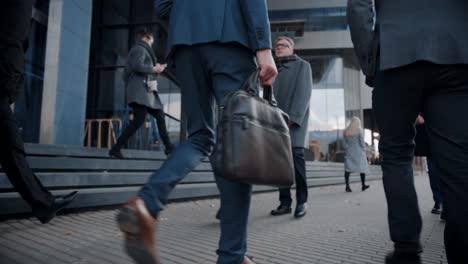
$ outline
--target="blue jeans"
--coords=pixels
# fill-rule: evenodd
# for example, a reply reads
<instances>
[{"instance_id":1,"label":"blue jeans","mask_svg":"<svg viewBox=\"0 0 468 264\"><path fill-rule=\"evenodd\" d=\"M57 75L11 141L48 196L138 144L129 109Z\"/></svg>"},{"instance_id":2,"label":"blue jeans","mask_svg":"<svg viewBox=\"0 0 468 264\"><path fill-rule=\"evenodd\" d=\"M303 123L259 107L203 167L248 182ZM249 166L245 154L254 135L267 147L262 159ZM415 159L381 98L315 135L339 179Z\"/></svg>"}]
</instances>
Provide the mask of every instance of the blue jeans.
<instances>
[{"instance_id":1,"label":"blue jeans","mask_svg":"<svg viewBox=\"0 0 468 264\"><path fill-rule=\"evenodd\" d=\"M255 71L256 67L252 51L238 44L211 43L192 46L183 46L176 49L174 56L177 77L181 84L182 108L187 117L188 140L177 147L157 172L152 175L149 181L140 191L138 196L144 200L150 212L155 216L162 210L170 193L176 185L180 181L210 154L215 143L215 99L219 105L227 94L240 88L244 81ZM221 235L218 252L218 264L241 264L247 248L247 226L251 195L251 185L228 181L216 175L216 181L220 194L222 211L221 212Z\"/></svg>"}]
</instances>

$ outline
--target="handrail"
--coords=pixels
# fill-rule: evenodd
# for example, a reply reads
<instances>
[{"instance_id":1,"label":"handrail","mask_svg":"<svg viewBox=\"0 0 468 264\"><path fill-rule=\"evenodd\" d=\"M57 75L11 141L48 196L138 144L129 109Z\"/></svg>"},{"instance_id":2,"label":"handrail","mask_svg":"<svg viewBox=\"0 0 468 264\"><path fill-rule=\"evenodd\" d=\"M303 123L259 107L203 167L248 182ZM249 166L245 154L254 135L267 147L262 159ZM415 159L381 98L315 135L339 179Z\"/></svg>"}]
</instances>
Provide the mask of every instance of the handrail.
<instances>
[{"instance_id":1,"label":"handrail","mask_svg":"<svg viewBox=\"0 0 468 264\"><path fill-rule=\"evenodd\" d=\"M116 132L114 126L114 122L118 123L119 130L122 126L122 122L120 119L112 118L102 119L104 118L100 118L98 119L86 119L85 131L86 145L88 147L92 147L92 141L91 143L93 127L93 123L97 123L98 127L97 148L101 148L102 146L101 136L102 132L102 127L103 123L107 123L108 125L107 138L107 148L111 148L112 146L112 141L115 145L116 141Z\"/></svg>"}]
</instances>

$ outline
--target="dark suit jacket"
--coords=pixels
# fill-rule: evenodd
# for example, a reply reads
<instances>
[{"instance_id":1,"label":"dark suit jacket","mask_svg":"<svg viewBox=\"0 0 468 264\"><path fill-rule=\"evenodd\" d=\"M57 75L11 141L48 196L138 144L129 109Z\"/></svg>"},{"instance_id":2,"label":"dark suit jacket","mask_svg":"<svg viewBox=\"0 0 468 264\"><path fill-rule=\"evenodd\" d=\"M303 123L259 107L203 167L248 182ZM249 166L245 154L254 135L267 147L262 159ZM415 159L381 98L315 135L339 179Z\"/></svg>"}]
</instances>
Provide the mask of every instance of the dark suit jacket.
<instances>
[{"instance_id":1,"label":"dark suit jacket","mask_svg":"<svg viewBox=\"0 0 468 264\"><path fill-rule=\"evenodd\" d=\"M255 51L259 49L271 48L270 26L268 18L266 0L155 0L156 12L160 18L169 20L167 51L168 56L177 45L192 45L205 43L218 42L226 43L231 42L237 42Z\"/></svg>"},{"instance_id":2,"label":"dark suit jacket","mask_svg":"<svg viewBox=\"0 0 468 264\"><path fill-rule=\"evenodd\" d=\"M376 20L378 24L379 34L378 38L380 47L379 60L379 68L383 70L399 67L423 60L439 64L468 64L468 21L467 17L468 11L468 2L464 0L390 0L376 0L377 8ZM370 18L374 17L374 12L372 8L372 0L348 0L348 15L353 42L359 57L369 57L364 53L369 52L370 45L368 40L372 38ZM362 69L368 69L368 65L360 59Z\"/></svg>"},{"instance_id":3,"label":"dark suit jacket","mask_svg":"<svg viewBox=\"0 0 468 264\"><path fill-rule=\"evenodd\" d=\"M10 98L10 102L13 102L23 85L24 57L25 43L27 42L31 20L32 6L33 5L32 0L2 0L0 11L0 93L0 97L7 96Z\"/></svg>"}]
</instances>

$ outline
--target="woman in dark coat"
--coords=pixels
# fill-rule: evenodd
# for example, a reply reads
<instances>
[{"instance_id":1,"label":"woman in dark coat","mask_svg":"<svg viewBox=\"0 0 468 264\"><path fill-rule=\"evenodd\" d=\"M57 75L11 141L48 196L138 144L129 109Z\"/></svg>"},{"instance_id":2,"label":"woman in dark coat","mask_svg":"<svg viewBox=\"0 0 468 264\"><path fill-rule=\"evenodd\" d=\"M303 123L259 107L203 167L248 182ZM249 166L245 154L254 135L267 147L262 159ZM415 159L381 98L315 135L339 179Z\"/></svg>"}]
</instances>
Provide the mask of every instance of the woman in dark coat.
<instances>
[{"instance_id":1,"label":"woman in dark coat","mask_svg":"<svg viewBox=\"0 0 468 264\"><path fill-rule=\"evenodd\" d=\"M156 118L159 132L164 145L166 156L172 151L174 147L169 138L165 122L165 116L163 110L163 105L159 97L157 90L157 85L156 76L165 70L166 65L157 64L157 60L152 47L154 40L153 33L146 31L142 31L138 33L138 41L132 48L129 53L125 69L124 76L126 87L126 100L133 110L134 118L130 123L123 131L117 142L109 152L110 157L123 158L120 150L132 135L145 123L147 112Z\"/></svg>"},{"instance_id":2,"label":"woman in dark coat","mask_svg":"<svg viewBox=\"0 0 468 264\"><path fill-rule=\"evenodd\" d=\"M352 191L349 185L349 178L351 173L360 173L362 186L362 191L364 191L370 187L365 184L365 177L368 172L368 164L365 145L363 136L363 132L360 119L356 117L353 117L351 122L344 132L345 152L345 172L346 192L350 192Z\"/></svg>"}]
</instances>

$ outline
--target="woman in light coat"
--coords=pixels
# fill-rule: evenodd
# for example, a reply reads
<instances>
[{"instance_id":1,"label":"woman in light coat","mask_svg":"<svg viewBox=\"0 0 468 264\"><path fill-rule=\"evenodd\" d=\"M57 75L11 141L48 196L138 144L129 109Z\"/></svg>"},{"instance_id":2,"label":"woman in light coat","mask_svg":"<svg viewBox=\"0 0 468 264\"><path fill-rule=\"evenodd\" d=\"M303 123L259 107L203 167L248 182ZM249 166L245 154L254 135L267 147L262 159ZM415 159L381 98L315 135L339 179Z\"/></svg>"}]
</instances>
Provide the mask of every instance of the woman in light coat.
<instances>
[{"instance_id":1,"label":"woman in light coat","mask_svg":"<svg viewBox=\"0 0 468 264\"><path fill-rule=\"evenodd\" d=\"M366 151L363 134L363 130L361 126L361 120L357 117L353 117L350 123L344 132L345 152L345 170L346 192L352 192L352 191L349 185L349 178L351 173L360 173L362 186L362 192L369 188L369 186L365 184L365 177L368 172L368 163L366 155Z\"/></svg>"}]
</instances>

